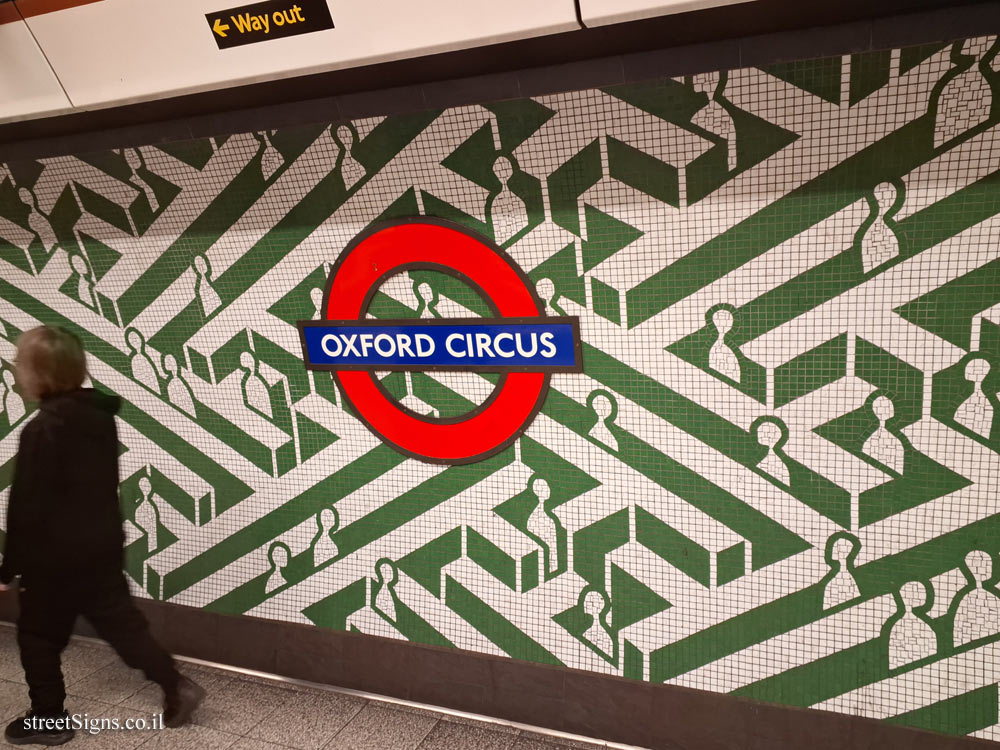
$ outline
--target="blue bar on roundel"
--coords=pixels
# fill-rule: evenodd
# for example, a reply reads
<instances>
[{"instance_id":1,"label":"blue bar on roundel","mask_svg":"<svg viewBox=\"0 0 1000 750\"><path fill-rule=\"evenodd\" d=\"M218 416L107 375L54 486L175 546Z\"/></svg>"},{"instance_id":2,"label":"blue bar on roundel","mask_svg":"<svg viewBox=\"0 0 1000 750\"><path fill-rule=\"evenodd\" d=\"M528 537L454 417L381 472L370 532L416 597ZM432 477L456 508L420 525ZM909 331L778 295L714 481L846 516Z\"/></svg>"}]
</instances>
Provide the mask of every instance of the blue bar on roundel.
<instances>
[{"instance_id":1,"label":"blue bar on roundel","mask_svg":"<svg viewBox=\"0 0 1000 750\"><path fill-rule=\"evenodd\" d=\"M305 321L300 324L305 364L309 369L434 370L547 371L582 371L578 318L558 318L496 319L485 322L481 319L398 320L394 321Z\"/></svg>"}]
</instances>

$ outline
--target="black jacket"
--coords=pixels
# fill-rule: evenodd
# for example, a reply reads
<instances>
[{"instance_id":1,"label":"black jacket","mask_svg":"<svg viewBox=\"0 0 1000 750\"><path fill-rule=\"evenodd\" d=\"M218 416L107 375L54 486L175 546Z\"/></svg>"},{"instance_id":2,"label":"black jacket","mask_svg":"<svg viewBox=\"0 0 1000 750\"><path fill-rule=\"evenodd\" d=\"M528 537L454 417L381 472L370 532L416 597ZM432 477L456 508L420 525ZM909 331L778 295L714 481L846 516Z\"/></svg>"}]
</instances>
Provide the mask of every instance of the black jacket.
<instances>
[{"instance_id":1,"label":"black jacket","mask_svg":"<svg viewBox=\"0 0 1000 750\"><path fill-rule=\"evenodd\" d=\"M8 506L6 543L0 573L0 581L8 583L18 574L27 582L33 577L66 579L98 570L121 569L124 539L118 496L118 443L115 419L121 399L90 389L80 390L42 400L38 414L22 429Z\"/></svg>"}]
</instances>

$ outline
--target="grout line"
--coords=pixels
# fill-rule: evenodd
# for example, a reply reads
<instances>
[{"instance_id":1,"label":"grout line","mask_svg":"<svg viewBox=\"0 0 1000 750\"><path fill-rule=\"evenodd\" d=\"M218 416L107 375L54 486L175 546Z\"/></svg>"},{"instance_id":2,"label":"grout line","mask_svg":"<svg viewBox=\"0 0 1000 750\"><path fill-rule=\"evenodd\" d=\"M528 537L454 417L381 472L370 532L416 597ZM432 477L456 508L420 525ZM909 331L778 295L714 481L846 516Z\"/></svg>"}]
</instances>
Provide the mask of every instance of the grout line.
<instances>
[{"instance_id":1,"label":"grout line","mask_svg":"<svg viewBox=\"0 0 1000 750\"><path fill-rule=\"evenodd\" d=\"M430 712L476 721L485 724L492 724L512 727L524 732L570 741L587 743L616 750L649 750L641 747L608 741L488 716L368 692L308 681L191 657L175 655L174 658L181 662L199 665L239 674L265 679L273 682L289 684L321 691L332 692L363 698L374 702L407 706ZM105 640L74 634L71 639L110 647ZM0 626L15 628L15 623L0 621Z\"/></svg>"},{"instance_id":2,"label":"grout line","mask_svg":"<svg viewBox=\"0 0 1000 750\"><path fill-rule=\"evenodd\" d=\"M321 750L324 750L328 747L342 734L344 730L352 724L365 709L369 703L364 703L357 710L340 729L338 729L328 742L324 744Z\"/></svg>"},{"instance_id":3,"label":"grout line","mask_svg":"<svg viewBox=\"0 0 1000 750\"><path fill-rule=\"evenodd\" d=\"M437 718L425 734L420 740L415 747L414 750L419 750L423 746L427 739L442 722L442 718ZM520 736L520 731L515 737Z\"/></svg>"}]
</instances>

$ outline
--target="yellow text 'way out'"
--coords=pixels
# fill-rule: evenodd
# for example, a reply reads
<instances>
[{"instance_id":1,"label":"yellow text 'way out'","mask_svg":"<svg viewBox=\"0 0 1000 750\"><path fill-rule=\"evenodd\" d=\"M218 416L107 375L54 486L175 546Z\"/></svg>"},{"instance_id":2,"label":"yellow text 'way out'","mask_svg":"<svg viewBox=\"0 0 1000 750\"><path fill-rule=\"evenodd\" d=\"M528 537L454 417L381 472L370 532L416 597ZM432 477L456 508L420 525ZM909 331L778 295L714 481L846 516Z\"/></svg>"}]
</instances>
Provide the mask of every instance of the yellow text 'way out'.
<instances>
[{"instance_id":1,"label":"yellow text 'way out'","mask_svg":"<svg viewBox=\"0 0 1000 750\"><path fill-rule=\"evenodd\" d=\"M334 28L326 0L290 0L286 2L267 1L205 14L219 49Z\"/></svg>"},{"instance_id":2,"label":"yellow text 'way out'","mask_svg":"<svg viewBox=\"0 0 1000 750\"><path fill-rule=\"evenodd\" d=\"M252 31L262 32L266 34L270 32L273 23L274 28L305 21L301 7L294 4L289 10L277 10L269 14L252 14L248 13L235 15L230 17L235 28L241 33Z\"/></svg>"}]
</instances>

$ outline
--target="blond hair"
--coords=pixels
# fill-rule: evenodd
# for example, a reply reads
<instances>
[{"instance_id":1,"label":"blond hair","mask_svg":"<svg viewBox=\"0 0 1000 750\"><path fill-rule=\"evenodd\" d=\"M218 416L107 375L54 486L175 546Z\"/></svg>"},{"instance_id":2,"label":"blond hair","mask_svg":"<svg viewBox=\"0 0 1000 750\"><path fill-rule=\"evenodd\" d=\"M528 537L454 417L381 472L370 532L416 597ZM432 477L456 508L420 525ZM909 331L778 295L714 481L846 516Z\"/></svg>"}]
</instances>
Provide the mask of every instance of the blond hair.
<instances>
[{"instance_id":1,"label":"blond hair","mask_svg":"<svg viewBox=\"0 0 1000 750\"><path fill-rule=\"evenodd\" d=\"M36 400L76 390L81 387L87 375L85 355L79 338L71 332L60 327L39 326L24 333L18 338L16 371L17 380L26 398Z\"/></svg>"}]
</instances>

